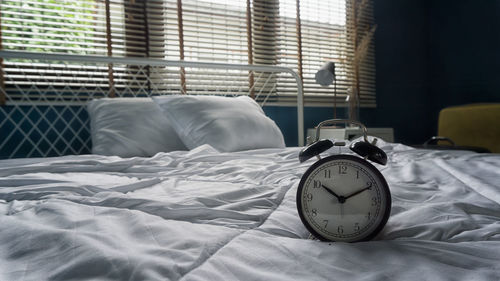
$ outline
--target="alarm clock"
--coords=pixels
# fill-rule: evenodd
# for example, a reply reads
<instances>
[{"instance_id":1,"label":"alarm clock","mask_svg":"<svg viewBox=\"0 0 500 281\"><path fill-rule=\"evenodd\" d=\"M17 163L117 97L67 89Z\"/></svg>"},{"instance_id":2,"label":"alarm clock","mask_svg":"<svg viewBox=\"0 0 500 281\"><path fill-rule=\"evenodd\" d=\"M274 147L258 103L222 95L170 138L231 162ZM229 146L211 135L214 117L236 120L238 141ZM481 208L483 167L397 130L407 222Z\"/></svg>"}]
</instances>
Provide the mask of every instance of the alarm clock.
<instances>
[{"instance_id":1,"label":"alarm clock","mask_svg":"<svg viewBox=\"0 0 500 281\"><path fill-rule=\"evenodd\" d=\"M304 148L299 155L299 161L303 162L313 157L320 159L306 170L299 183L296 199L297 208L301 221L313 236L322 241L349 242L367 241L375 237L383 228L388 220L391 209L391 197L389 188L385 179L378 169L369 162L374 162L384 166L387 162L387 156L383 150L376 146L376 138L373 143L368 142L366 126L356 121L339 119L330 119L318 124L316 132L316 141ZM351 143L350 148L357 155L343 154L331 155L324 158L319 157L321 153L335 146L346 146L344 141L332 141L327 139L319 140L320 127L338 123L353 124L363 128L363 140Z\"/></svg>"}]
</instances>

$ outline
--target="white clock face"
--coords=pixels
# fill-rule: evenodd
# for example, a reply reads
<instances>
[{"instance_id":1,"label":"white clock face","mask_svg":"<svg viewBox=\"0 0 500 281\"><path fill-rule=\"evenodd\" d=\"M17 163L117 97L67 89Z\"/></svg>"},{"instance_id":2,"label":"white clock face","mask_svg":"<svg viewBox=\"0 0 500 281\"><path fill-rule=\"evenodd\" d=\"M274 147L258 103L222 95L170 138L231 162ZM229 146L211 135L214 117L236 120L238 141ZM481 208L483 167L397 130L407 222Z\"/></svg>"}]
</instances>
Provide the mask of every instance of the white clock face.
<instances>
[{"instance_id":1,"label":"white clock face","mask_svg":"<svg viewBox=\"0 0 500 281\"><path fill-rule=\"evenodd\" d=\"M351 242L370 239L378 233L385 224L388 218L390 210L390 196L386 181L377 169L367 162L357 157L348 155L335 155L323 159L314 164L304 175L299 186L297 198L299 212L302 220L307 227L314 235L323 240Z\"/></svg>"}]
</instances>

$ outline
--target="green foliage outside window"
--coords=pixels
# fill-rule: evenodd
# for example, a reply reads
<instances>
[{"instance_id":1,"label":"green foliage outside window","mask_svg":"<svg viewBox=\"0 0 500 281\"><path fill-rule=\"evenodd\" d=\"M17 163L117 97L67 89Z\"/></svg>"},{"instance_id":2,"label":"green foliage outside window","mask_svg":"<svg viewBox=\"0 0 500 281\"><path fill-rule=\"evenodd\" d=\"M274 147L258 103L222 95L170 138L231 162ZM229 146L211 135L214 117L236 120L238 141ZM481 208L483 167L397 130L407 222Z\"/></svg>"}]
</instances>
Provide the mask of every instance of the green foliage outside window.
<instances>
[{"instance_id":1,"label":"green foliage outside window","mask_svg":"<svg viewBox=\"0 0 500 281\"><path fill-rule=\"evenodd\" d=\"M97 24L102 15L97 14L97 3L93 1L32 0L28 2L3 0L1 3L2 43L4 49L23 51L42 52L53 52L77 54L82 54L95 53L96 49L102 49L102 45L95 41L95 37L101 32L105 38L105 31Z\"/></svg>"}]
</instances>

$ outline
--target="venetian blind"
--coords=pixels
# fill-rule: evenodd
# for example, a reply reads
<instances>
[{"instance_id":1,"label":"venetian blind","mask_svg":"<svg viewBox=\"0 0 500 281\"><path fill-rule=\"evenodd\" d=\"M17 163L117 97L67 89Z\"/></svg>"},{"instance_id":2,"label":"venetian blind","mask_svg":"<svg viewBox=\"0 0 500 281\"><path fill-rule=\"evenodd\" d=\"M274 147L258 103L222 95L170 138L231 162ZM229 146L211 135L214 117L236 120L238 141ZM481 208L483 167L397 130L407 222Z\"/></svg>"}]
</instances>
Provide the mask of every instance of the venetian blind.
<instances>
[{"instance_id":1,"label":"venetian blind","mask_svg":"<svg viewBox=\"0 0 500 281\"><path fill-rule=\"evenodd\" d=\"M336 64L336 80L337 104L341 106L347 106L346 97L352 91L359 91L360 106L375 106L375 76L374 47L373 40L369 40L373 33L373 10L371 1L339 0L322 1L318 0L279 0L280 7L279 18L279 64L285 66L293 68L303 77L304 90L306 97L306 104L329 104L333 103L334 86L323 87L316 83L315 74L324 63L331 61ZM288 93L286 86L285 89L280 89L280 93ZM358 62L354 60L362 54L363 58ZM356 6L356 18L353 14ZM362 41L364 46L359 46Z\"/></svg>"},{"instance_id":2,"label":"venetian blind","mask_svg":"<svg viewBox=\"0 0 500 281\"><path fill-rule=\"evenodd\" d=\"M315 82L315 73L325 62L332 61L336 63L336 103L340 106L348 106L347 97L350 92L359 93L360 106L375 106L375 78L374 55L373 32L373 9L371 0L332 0L328 1L310 0L183 0L173 1L165 0L165 4L168 22L154 22L158 26L163 24L167 38L165 46L169 49L165 54L167 59L176 59L181 58L193 61L204 61L263 64L290 67L303 77L306 104L321 105L333 105L334 86L322 87ZM294 81L262 74L252 87L258 91L264 88L265 92L273 91L276 95L270 100L280 103L294 103L295 96ZM229 78L222 73L215 79L191 70L185 70L186 93L200 93L211 80L215 87ZM241 81L241 86L249 82L248 77L241 76L229 79ZM248 43L251 47L248 52Z\"/></svg>"},{"instance_id":3,"label":"venetian blind","mask_svg":"<svg viewBox=\"0 0 500 281\"><path fill-rule=\"evenodd\" d=\"M226 0L210 1L182 0L177 7L182 9L183 41L184 59L188 61L194 61L228 63L246 64L248 59L247 44L246 13L246 2ZM240 71L216 70L210 73L197 69L186 69L186 93L191 94L208 94L215 93L230 81L235 92L239 90L248 93L248 81L247 74Z\"/></svg>"},{"instance_id":4,"label":"venetian blind","mask_svg":"<svg viewBox=\"0 0 500 281\"><path fill-rule=\"evenodd\" d=\"M145 39L137 30L143 30L144 24L144 18L141 12L137 12L138 17L124 17L127 11L138 9L135 4L121 1L101 1L87 0L79 1L1 0L1 23L2 31L1 35L2 49L43 53L60 53L84 55L117 56L146 56ZM43 61L23 60L19 59L5 61L3 66L4 72L7 77L5 85L11 99L23 101L23 94L30 93L30 88L33 83L44 93L44 100L60 100L66 89L67 84L72 86L72 92L80 91L82 95L91 92L102 92L101 96L114 95L114 89L110 86L123 84L127 79L128 73L127 69L117 67L111 76L108 72L112 65L88 66L77 64L61 64L53 63L49 65ZM57 77L58 83L51 83ZM34 95L40 94L34 91Z\"/></svg>"},{"instance_id":5,"label":"venetian blind","mask_svg":"<svg viewBox=\"0 0 500 281\"><path fill-rule=\"evenodd\" d=\"M314 0L257 0L247 1L201 0L184 0L182 1L166 1L170 8L175 8L178 13L177 21L184 27L179 28L183 42L175 37L168 41L169 46L180 46L183 58L187 60L238 63L268 64L290 67L302 75L307 104L333 104L333 86L323 88L316 83L314 77L317 70L327 61L335 61L337 68L337 104L347 105L346 99L348 92L359 92L361 106L374 106L375 102L373 41L358 48L364 36L369 33L373 23L371 1L339 0L322 1ZM260 77L260 85L252 85L257 89L266 87L265 92L274 89L276 95L272 100L282 103L293 102L296 95L292 80L280 79L273 77ZM196 91L196 84L201 87L206 84L202 77L186 70L188 88L192 88L188 93ZM360 49L365 54L362 60L356 63L356 49ZM171 52L166 56L174 59L178 57L177 52ZM245 7L250 9L251 19L246 18ZM172 32L171 25L166 25L167 34ZM241 76L240 83L247 83L246 78ZM251 54L246 48L247 43L251 45ZM220 84L226 77L221 76ZM248 27L252 33L248 35Z\"/></svg>"},{"instance_id":6,"label":"venetian blind","mask_svg":"<svg viewBox=\"0 0 500 281\"><path fill-rule=\"evenodd\" d=\"M79 54L93 54L106 55L106 20L104 10L104 4L91 1L70 1L50 1L37 1L3 0L1 4L2 30L2 39L3 49L10 50L21 50L39 52L59 52Z\"/></svg>"},{"instance_id":7,"label":"venetian blind","mask_svg":"<svg viewBox=\"0 0 500 281\"><path fill-rule=\"evenodd\" d=\"M349 91L359 92L361 106L375 106L375 76L373 40L364 40L373 34L372 2L365 0L200 0L89 0L79 1L1 0L2 44L4 49L77 54L150 57L163 59L229 63L247 63L277 65L292 68L303 77L306 104L333 104L333 87L320 87L314 80L315 73L325 62L332 61L336 63L337 91L337 103L346 105L345 99ZM204 93L213 93L229 79L241 87L271 90L275 93L273 100L280 103L293 102L296 94L292 81L271 76L265 76L253 85L254 78L245 74L222 71L209 76L192 69L148 69L140 70L142 77L131 77L134 70L114 67L112 76L108 75L108 68L99 69L100 73L94 75L103 88L110 85L132 91L138 85L130 85L130 81L162 79L174 89L191 94ZM26 66L34 71L41 71L44 65Z\"/></svg>"},{"instance_id":8,"label":"venetian blind","mask_svg":"<svg viewBox=\"0 0 500 281\"><path fill-rule=\"evenodd\" d=\"M35 0L27 1L21 0L1 0L2 37L3 49L53 53L62 53L92 55L108 55L110 49L113 56L150 56L150 52L158 54L158 42L161 42L159 47L163 49L164 39L161 33L158 41L158 31L149 31L147 22L149 16L153 21L158 19L158 4L151 4L149 9L145 1L111 0L47 1ZM160 2L160 14L163 7Z\"/></svg>"}]
</instances>

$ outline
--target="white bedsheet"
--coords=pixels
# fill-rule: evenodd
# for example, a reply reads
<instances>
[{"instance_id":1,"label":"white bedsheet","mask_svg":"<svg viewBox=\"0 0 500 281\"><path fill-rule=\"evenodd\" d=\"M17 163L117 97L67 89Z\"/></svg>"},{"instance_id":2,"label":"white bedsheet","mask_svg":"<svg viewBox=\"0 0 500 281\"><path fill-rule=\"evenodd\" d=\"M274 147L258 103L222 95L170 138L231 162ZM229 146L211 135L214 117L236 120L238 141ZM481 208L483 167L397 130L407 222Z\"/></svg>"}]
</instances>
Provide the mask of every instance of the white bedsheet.
<instances>
[{"instance_id":1,"label":"white bedsheet","mask_svg":"<svg viewBox=\"0 0 500 281\"><path fill-rule=\"evenodd\" d=\"M0 280L59 280L78 279L145 280L373 280L500 280L500 155L452 151L417 150L401 145L382 143L382 148L389 154L388 166L378 166L389 183L393 200L391 216L384 230L374 241L353 244L320 242L307 239L308 233L298 217L295 202L296 189L301 176L314 160L299 164L297 157L299 148L270 149L233 153L219 153L209 146L201 146L189 152L160 153L150 158L123 158L91 155L38 159L0 160Z\"/></svg>"}]
</instances>

